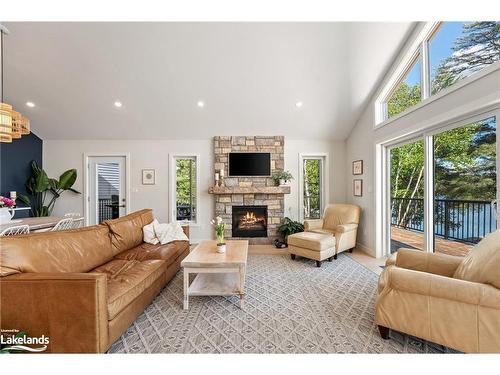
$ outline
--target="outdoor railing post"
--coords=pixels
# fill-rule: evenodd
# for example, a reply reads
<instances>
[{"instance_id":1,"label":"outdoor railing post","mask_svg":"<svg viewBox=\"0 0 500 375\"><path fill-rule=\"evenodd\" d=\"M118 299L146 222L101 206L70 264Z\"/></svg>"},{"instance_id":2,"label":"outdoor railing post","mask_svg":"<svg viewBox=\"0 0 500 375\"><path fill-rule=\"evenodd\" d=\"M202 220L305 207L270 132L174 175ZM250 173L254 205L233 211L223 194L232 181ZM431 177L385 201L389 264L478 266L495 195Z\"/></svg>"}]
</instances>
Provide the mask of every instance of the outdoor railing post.
<instances>
[{"instance_id":1,"label":"outdoor railing post","mask_svg":"<svg viewBox=\"0 0 500 375\"><path fill-rule=\"evenodd\" d=\"M445 221L444 238L447 239L448 239L449 226L449 202L446 200L444 203L444 210L445 215L444 219Z\"/></svg>"}]
</instances>

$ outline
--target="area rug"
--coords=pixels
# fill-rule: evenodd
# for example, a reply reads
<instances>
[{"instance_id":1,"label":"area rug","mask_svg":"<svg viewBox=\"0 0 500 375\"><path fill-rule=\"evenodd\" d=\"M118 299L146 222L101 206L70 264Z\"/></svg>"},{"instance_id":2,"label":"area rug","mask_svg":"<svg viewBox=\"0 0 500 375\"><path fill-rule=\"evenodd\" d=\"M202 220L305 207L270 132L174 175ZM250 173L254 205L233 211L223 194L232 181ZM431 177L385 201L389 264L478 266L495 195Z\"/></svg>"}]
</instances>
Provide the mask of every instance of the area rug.
<instances>
[{"instance_id":1,"label":"area rug","mask_svg":"<svg viewBox=\"0 0 500 375\"><path fill-rule=\"evenodd\" d=\"M322 268L316 268L313 261L299 258L293 262L288 256L250 254L248 260L245 310L238 308L238 297L191 297L189 311L182 310L183 283L181 270L176 276L162 291L148 308L110 348L108 353L440 353L450 351L446 348L407 335L391 332L391 340L382 340L374 321L374 309L378 276L345 254L341 254L335 262L323 262Z\"/></svg>"}]
</instances>

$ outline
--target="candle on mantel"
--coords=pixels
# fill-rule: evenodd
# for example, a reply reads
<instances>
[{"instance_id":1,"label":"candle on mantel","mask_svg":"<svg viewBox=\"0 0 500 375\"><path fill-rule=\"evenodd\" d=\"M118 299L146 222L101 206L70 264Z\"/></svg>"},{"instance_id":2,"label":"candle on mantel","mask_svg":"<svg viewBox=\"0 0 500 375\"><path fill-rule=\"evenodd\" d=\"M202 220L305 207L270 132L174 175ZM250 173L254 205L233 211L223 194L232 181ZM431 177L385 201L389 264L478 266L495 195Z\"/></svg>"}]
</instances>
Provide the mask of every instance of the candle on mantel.
<instances>
[{"instance_id":1,"label":"candle on mantel","mask_svg":"<svg viewBox=\"0 0 500 375\"><path fill-rule=\"evenodd\" d=\"M220 177L224 177L224 169L221 169L220 172Z\"/></svg>"},{"instance_id":2,"label":"candle on mantel","mask_svg":"<svg viewBox=\"0 0 500 375\"><path fill-rule=\"evenodd\" d=\"M219 173L215 173L215 184L218 185L219 179Z\"/></svg>"}]
</instances>

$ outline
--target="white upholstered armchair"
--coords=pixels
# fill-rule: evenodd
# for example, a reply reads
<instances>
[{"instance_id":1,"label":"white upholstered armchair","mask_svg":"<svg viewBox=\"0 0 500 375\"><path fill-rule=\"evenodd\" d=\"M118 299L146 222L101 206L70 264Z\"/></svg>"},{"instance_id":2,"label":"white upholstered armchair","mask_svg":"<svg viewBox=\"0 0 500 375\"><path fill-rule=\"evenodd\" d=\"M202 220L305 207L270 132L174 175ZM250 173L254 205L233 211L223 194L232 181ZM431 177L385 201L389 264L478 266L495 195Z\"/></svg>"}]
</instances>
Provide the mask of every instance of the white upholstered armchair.
<instances>
[{"instance_id":1,"label":"white upholstered armchair","mask_svg":"<svg viewBox=\"0 0 500 375\"><path fill-rule=\"evenodd\" d=\"M324 211L323 219L309 220L305 220L304 225L305 232L311 232L325 234L330 234L334 236L336 241L335 250L335 259L337 254L347 250L351 252L356 245L357 230L359 222L361 210L359 206L351 204L328 204Z\"/></svg>"}]
</instances>

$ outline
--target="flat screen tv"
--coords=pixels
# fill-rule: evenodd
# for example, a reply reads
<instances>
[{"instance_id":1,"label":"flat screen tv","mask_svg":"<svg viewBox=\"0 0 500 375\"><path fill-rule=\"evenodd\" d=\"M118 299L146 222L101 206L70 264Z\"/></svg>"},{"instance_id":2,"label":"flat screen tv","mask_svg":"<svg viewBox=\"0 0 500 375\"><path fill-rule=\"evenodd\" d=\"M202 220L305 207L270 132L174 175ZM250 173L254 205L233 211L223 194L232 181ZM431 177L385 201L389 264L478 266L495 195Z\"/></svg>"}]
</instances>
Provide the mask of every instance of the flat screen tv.
<instances>
[{"instance_id":1,"label":"flat screen tv","mask_svg":"<svg viewBox=\"0 0 500 375\"><path fill-rule=\"evenodd\" d=\"M270 176L271 172L270 153L236 152L231 152L228 159L229 163L229 176Z\"/></svg>"}]
</instances>

